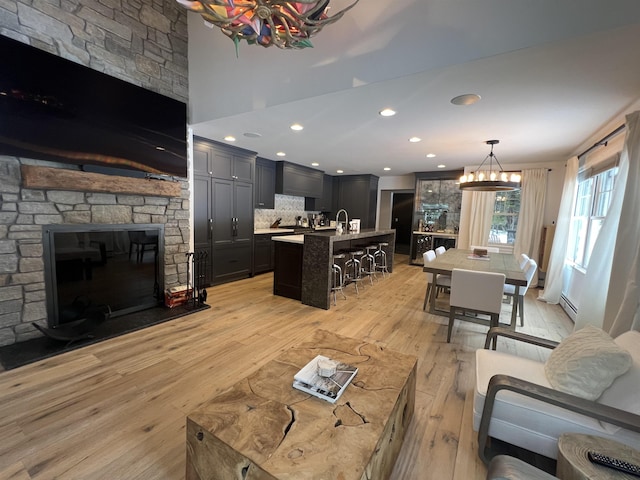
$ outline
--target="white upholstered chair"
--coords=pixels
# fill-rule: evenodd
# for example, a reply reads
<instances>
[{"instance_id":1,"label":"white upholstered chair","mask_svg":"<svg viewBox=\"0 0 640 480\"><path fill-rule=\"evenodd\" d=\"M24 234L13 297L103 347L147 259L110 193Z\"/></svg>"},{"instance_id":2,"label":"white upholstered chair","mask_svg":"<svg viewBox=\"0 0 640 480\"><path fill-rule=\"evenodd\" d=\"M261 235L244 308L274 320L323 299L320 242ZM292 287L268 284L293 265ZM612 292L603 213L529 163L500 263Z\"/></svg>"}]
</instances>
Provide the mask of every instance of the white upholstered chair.
<instances>
[{"instance_id":1,"label":"white upholstered chair","mask_svg":"<svg viewBox=\"0 0 640 480\"><path fill-rule=\"evenodd\" d=\"M446 248L444 246L440 246L435 249L436 256L439 256L446 252Z\"/></svg>"},{"instance_id":2,"label":"white upholstered chair","mask_svg":"<svg viewBox=\"0 0 640 480\"><path fill-rule=\"evenodd\" d=\"M447 275L437 274L434 282L434 274L427 272L427 287L424 300L423 306L423 310L425 310L429 299L431 289L434 288L441 289L449 288L451 284L451 277ZM423 253L423 264L425 265L429 262L435 260L436 254L434 250L429 250Z\"/></svg>"},{"instance_id":3,"label":"white upholstered chair","mask_svg":"<svg viewBox=\"0 0 640 480\"><path fill-rule=\"evenodd\" d=\"M485 349L476 350L476 382L473 407L473 429L478 432L479 455L487 463L493 453L487 448L493 438L553 459L557 458L557 442L561 434L570 432L594 435L610 438L640 450L640 331L628 331L610 342L630 353L632 361L629 370L617 377L596 400L589 400L553 387L545 370L545 363L513 354L488 349L489 345L496 342L500 336L552 349L557 347L558 343L499 327L491 329L486 340ZM595 375L594 363L599 366L600 375L613 368L604 359L593 355L606 349L591 348L591 354L582 346L591 342L576 338L578 348L585 352L583 359L580 354L570 358L575 368L584 368L583 376L591 383ZM580 377L577 372L571 372L570 378ZM573 335L591 327L584 327ZM589 353L595 358L585 358Z\"/></svg>"},{"instance_id":4,"label":"white upholstered chair","mask_svg":"<svg viewBox=\"0 0 640 480\"><path fill-rule=\"evenodd\" d=\"M525 286L516 287L515 285L509 284L504 284L503 294L508 297L514 300L517 287L519 290L519 299L517 303L513 302L513 308L515 308L520 317L520 323L522 327L524 324L524 297L530 285L537 268L537 264L534 259L529 259L524 269L524 273L528 284ZM515 325L511 325L512 328L515 328Z\"/></svg>"},{"instance_id":5,"label":"white upholstered chair","mask_svg":"<svg viewBox=\"0 0 640 480\"><path fill-rule=\"evenodd\" d=\"M529 256L524 253L523 252L520 256L519 261L519 265L522 270L524 270L530 258Z\"/></svg>"},{"instance_id":6,"label":"white upholstered chair","mask_svg":"<svg viewBox=\"0 0 640 480\"><path fill-rule=\"evenodd\" d=\"M489 326L498 326L499 316L501 310L503 289L505 281L505 274L486 272L453 268L451 277L449 322L448 327L447 342L450 342L454 321L457 313L460 309L465 316L467 312L489 315ZM477 317L472 317L471 321L477 322Z\"/></svg>"}]
</instances>

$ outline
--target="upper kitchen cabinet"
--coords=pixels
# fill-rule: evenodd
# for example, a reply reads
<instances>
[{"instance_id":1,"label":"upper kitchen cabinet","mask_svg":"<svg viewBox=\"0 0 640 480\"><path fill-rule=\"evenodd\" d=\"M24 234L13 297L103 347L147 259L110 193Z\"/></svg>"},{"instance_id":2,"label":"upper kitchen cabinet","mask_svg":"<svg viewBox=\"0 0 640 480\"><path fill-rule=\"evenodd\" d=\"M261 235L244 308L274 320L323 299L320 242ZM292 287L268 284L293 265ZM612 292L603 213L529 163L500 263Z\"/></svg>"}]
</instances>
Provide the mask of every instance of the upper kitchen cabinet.
<instances>
[{"instance_id":1,"label":"upper kitchen cabinet","mask_svg":"<svg viewBox=\"0 0 640 480\"><path fill-rule=\"evenodd\" d=\"M322 197L323 181L323 177L324 173L322 171L283 161L278 161L276 164L276 193L294 196L319 198Z\"/></svg>"},{"instance_id":2,"label":"upper kitchen cabinet","mask_svg":"<svg viewBox=\"0 0 640 480\"><path fill-rule=\"evenodd\" d=\"M333 191L334 176L323 174L323 183L322 198L315 198L305 197L305 211L317 211L335 213Z\"/></svg>"},{"instance_id":3,"label":"upper kitchen cabinet","mask_svg":"<svg viewBox=\"0 0 640 480\"><path fill-rule=\"evenodd\" d=\"M377 205L377 194L379 177L372 175L347 175L334 177L334 196L337 201L336 205L337 209L344 209L348 212L349 219L361 219L361 229L375 228L375 224Z\"/></svg>"},{"instance_id":4,"label":"upper kitchen cabinet","mask_svg":"<svg viewBox=\"0 0 640 480\"><path fill-rule=\"evenodd\" d=\"M254 179L254 171L255 155L250 152L219 144L203 138L194 137L193 156L193 161L194 173L208 175L217 178L253 183Z\"/></svg>"},{"instance_id":5,"label":"upper kitchen cabinet","mask_svg":"<svg viewBox=\"0 0 640 480\"><path fill-rule=\"evenodd\" d=\"M264 209L275 209L276 171L276 162L266 159L258 157L256 160L256 176L254 196L255 196L255 208Z\"/></svg>"}]
</instances>

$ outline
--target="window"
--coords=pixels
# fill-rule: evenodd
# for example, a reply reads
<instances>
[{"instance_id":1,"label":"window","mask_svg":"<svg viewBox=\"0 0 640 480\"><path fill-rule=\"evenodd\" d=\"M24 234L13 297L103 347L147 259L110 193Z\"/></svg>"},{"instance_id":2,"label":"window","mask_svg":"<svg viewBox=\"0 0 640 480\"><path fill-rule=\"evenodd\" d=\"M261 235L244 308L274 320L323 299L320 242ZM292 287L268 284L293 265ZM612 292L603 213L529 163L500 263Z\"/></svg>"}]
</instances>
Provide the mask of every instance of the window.
<instances>
[{"instance_id":1,"label":"window","mask_svg":"<svg viewBox=\"0 0 640 480\"><path fill-rule=\"evenodd\" d=\"M567 257L575 266L586 269L595 243L611 203L613 189L618 168L614 167L597 174L579 181L577 190L574 210L571 225L570 239Z\"/></svg>"},{"instance_id":2,"label":"window","mask_svg":"<svg viewBox=\"0 0 640 480\"><path fill-rule=\"evenodd\" d=\"M513 190L515 191L497 192L492 220L489 242L491 244L495 244L514 245L520 206L520 190Z\"/></svg>"}]
</instances>

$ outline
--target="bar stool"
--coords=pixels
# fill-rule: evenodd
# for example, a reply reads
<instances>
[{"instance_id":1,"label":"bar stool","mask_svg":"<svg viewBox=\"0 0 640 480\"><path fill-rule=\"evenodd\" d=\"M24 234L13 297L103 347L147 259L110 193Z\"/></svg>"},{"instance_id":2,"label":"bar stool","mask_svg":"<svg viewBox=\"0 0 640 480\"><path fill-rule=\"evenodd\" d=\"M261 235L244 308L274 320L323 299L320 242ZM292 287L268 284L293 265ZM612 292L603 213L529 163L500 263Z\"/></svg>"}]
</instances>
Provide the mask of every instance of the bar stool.
<instances>
[{"instance_id":1,"label":"bar stool","mask_svg":"<svg viewBox=\"0 0 640 480\"><path fill-rule=\"evenodd\" d=\"M388 242L379 242L377 248L374 254L375 263L375 267L376 271L381 271L383 275L383 279L389 272L387 266L387 258L386 253L382 248L389 246Z\"/></svg>"},{"instance_id":2,"label":"bar stool","mask_svg":"<svg viewBox=\"0 0 640 480\"><path fill-rule=\"evenodd\" d=\"M357 296L359 294L358 287L358 283L362 280L361 271L361 264L359 258L364 254L364 250L353 250L348 253L350 257L345 263L345 267L344 271L346 284L354 283L356 294Z\"/></svg>"},{"instance_id":3,"label":"bar stool","mask_svg":"<svg viewBox=\"0 0 640 480\"><path fill-rule=\"evenodd\" d=\"M369 278L372 286L374 284L373 279L376 278L376 266L374 254L378 247L377 245L371 245L366 247L365 246L366 253L360 258L361 266L361 275Z\"/></svg>"},{"instance_id":4,"label":"bar stool","mask_svg":"<svg viewBox=\"0 0 640 480\"><path fill-rule=\"evenodd\" d=\"M343 291L344 281L343 271L339 264L343 262L347 255L340 253L333 255L332 276L332 285L331 292L333 293L334 301L334 305L337 305L337 293L339 290L345 300L347 298Z\"/></svg>"}]
</instances>

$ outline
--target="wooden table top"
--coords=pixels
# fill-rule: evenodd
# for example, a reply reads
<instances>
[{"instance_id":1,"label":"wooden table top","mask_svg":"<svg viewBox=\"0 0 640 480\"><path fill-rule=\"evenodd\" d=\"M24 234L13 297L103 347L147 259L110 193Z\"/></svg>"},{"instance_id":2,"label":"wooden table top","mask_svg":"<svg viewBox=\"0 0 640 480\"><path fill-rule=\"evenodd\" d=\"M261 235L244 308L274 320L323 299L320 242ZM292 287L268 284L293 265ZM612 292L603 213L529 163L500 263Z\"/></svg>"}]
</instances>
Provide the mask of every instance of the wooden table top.
<instances>
[{"instance_id":1,"label":"wooden table top","mask_svg":"<svg viewBox=\"0 0 640 480\"><path fill-rule=\"evenodd\" d=\"M560 435L558 443L558 459L556 475L564 480L583 480L587 479L608 480L638 480L636 476L593 463L588 459L587 452L593 451L634 464L640 465L640 452L626 445L607 438L584 434L571 433Z\"/></svg>"},{"instance_id":2,"label":"wooden table top","mask_svg":"<svg viewBox=\"0 0 640 480\"><path fill-rule=\"evenodd\" d=\"M450 275L454 268L505 274L505 283L520 286L525 286L527 282L526 278L513 254L489 253L489 259L476 259L470 258L472 252L468 250L456 249L453 248L448 250L433 261L426 264L423 268L424 271L439 274Z\"/></svg>"},{"instance_id":3,"label":"wooden table top","mask_svg":"<svg viewBox=\"0 0 640 480\"><path fill-rule=\"evenodd\" d=\"M360 480L365 477L365 471L376 473L371 478L387 478L392 468L414 409L416 358L361 341L318 330L310 341L292 348L237 383L233 388L209 401L187 418L187 480L241 478L235 475L242 470L247 479L323 480L327 479ZM358 373L335 405L292 388L293 375L319 354L359 367Z\"/></svg>"}]
</instances>

